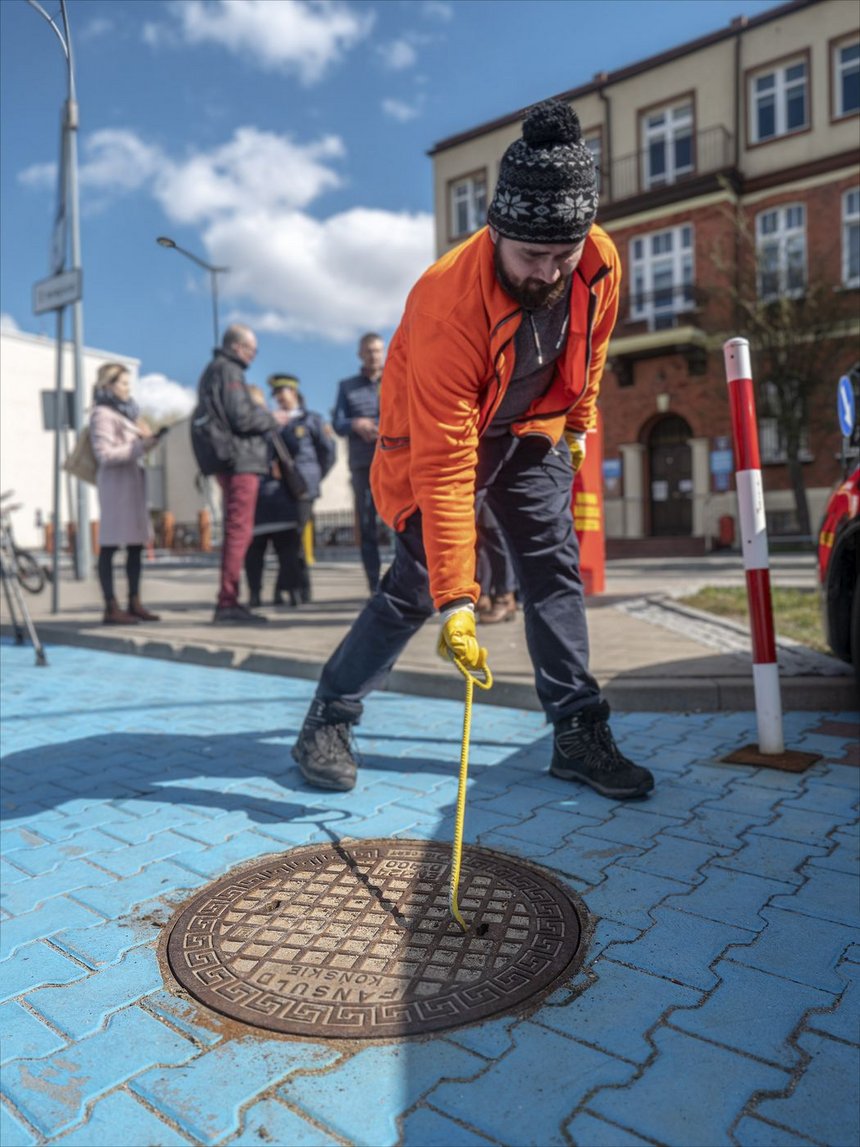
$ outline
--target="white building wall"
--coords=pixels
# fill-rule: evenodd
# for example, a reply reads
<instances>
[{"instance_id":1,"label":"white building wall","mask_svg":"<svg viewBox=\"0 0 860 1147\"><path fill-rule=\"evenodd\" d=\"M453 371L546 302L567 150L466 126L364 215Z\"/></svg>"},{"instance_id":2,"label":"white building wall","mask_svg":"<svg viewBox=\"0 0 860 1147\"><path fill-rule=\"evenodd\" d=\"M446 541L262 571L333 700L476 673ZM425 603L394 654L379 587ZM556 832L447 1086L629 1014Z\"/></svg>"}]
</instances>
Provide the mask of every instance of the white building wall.
<instances>
[{"instance_id":1,"label":"white building wall","mask_svg":"<svg viewBox=\"0 0 860 1147\"><path fill-rule=\"evenodd\" d=\"M4 330L0 334L0 491L15 490L12 502L23 504L12 520L17 541L25 547L41 547L45 535L37 520L50 521L53 512L54 466L54 434L43 429L41 390L55 391L56 382L56 340L45 336ZM83 348L83 364L86 394L88 399L98 370L104 362L119 361L127 366L134 382L137 378L139 360L113 352ZM71 342L64 342L62 363L64 389L74 390L73 348ZM61 523L69 521L68 484L64 474L61 486ZM91 520L98 519L97 496L93 487L88 486ZM69 433L69 446L74 437Z\"/></svg>"}]
</instances>

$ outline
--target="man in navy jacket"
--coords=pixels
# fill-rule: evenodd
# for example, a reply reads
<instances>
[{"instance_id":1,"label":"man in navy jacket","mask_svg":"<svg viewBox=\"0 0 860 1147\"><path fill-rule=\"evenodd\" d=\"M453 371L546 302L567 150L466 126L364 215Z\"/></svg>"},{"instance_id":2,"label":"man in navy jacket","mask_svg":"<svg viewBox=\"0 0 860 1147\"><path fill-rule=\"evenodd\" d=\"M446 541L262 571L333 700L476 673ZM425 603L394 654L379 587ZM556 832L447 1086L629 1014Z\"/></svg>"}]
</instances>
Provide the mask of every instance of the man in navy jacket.
<instances>
[{"instance_id":1,"label":"man in navy jacket","mask_svg":"<svg viewBox=\"0 0 860 1147\"><path fill-rule=\"evenodd\" d=\"M369 331L360 340L358 354L362 364L361 373L340 381L332 421L335 432L348 440L348 457L360 534L361 556L370 592L376 592L380 574L380 560L378 540L378 522L370 484L370 469L378 438L379 391L384 359L384 343L378 334Z\"/></svg>"}]
</instances>

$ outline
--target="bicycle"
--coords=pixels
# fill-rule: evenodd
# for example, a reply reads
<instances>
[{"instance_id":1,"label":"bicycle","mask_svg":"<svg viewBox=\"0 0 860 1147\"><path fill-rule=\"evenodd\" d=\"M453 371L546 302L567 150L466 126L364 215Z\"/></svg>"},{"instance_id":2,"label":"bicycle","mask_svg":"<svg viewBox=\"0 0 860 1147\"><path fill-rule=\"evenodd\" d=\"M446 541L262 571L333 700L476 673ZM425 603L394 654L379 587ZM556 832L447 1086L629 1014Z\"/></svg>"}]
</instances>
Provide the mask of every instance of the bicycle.
<instances>
[{"instance_id":1,"label":"bicycle","mask_svg":"<svg viewBox=\"0 0 860 1147\"><path fill-rule=\"evenodd\" d=\"M21 503L0 507L0 530L4 550L10 557L10 564L14 562L13 570L21 587L31 594L36 594L42 591L49 577L49 573L28 550L18 546L15 542L11 518L11 514L22 507ZM13 495L14 491L10 490L0 494L0 503Z\"/></svg>"}]
</instances>

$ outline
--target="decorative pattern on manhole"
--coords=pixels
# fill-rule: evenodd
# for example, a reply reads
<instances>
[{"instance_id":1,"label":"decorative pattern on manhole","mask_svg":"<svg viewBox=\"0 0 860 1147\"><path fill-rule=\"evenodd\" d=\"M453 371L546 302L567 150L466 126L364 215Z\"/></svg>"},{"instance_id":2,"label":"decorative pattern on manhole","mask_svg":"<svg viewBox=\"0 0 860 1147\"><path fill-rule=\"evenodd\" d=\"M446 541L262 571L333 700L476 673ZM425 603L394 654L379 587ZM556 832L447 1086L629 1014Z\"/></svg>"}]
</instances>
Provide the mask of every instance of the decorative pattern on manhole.
<instances>
[{"instance_id":1,"label":"decorative pattern on manhole","mask_svg":"<svg viewBox=\"0 0 860 1147\"><path fill-rule=\"evenodd\" d=\"M195 998L220 1013L267 1030L312 1037L383 1038L451 1028L512 1010L542 994L574 971L582 957L580 912L571 895L545 871L514 858L471 846L463 849L459 903L470 930L465 935L451 919L448 906L449 844L383 839L304 847L215 883L197 895L179 915L168 937L167 956L174 976Z\"/></svg>"}]
</instances>

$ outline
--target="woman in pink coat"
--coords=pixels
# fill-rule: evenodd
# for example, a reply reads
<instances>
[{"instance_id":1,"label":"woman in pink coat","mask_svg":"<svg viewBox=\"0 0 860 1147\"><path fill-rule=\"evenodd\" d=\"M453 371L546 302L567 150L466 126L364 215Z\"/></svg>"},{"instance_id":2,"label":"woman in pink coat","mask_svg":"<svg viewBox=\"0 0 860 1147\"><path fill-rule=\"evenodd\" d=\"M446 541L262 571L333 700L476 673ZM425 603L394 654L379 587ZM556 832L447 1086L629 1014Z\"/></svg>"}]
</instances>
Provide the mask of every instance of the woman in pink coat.
<instances>
[{"instance_id":1,"label":"woman in pink coat","mask_svg":"<svg viewBox=\"0 0 860 1147\"><path fill-rule=\"evenodd\" d=\"M100 507L98 575L105 601L104 623L111 625L136 623L140 621L158 621L159 617L143 607L140 596L140 584L143 546L148 542L151 534L146 492L146 473L143 458L160 440L139 417L139 408L131 398L130 376L126 367L119 363L105 363L99 369L93 395L94 406L90 420L90 434L93 451L98 464L97 481ZM128 579L129 603L127 612L120 607L114 592L113 560L116 550L122 546L127 548L126 570Z\"/></svg>"}]
</instances>

